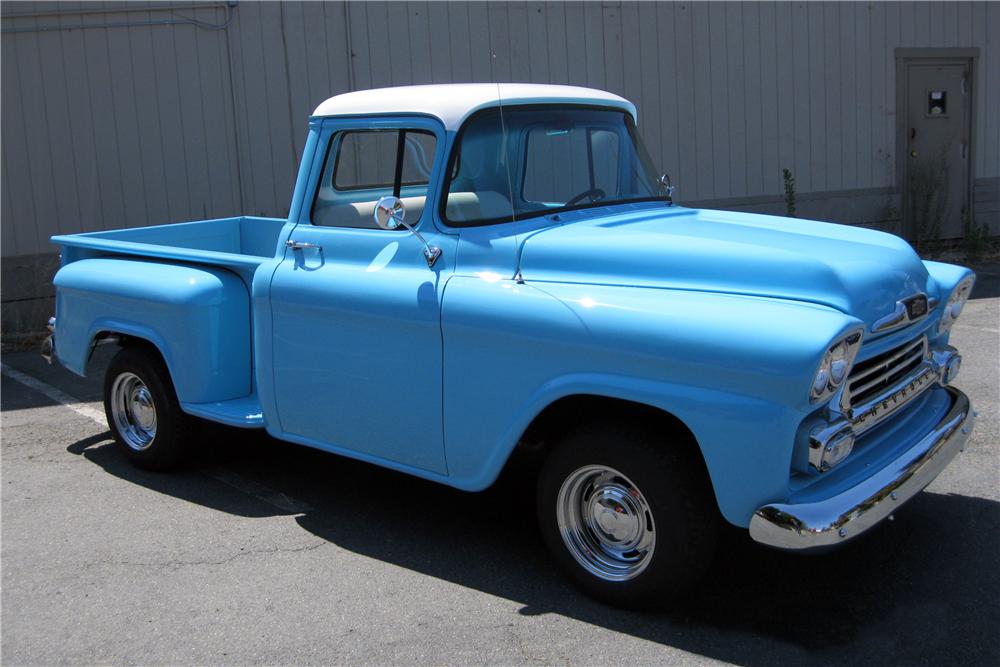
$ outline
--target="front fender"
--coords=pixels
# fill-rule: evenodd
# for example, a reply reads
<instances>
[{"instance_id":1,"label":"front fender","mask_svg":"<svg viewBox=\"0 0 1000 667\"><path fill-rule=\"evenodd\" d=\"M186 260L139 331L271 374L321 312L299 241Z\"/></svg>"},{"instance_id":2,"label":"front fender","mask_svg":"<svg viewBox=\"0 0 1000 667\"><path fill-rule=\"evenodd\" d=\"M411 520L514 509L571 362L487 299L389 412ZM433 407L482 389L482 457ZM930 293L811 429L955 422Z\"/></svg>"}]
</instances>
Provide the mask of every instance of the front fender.
<instances>
[{"instance_id":1,"label":"front fender","mask_svg":"<svg viewBox=\"0 0 1000 667\"><path fill-rule=\"evenodd\" d=\"M720 509L730 522L745 526L760 502L786 494L796 431L803 418L816 407L808 402L808 389L822 354L835 337L859 325L859 321L825 306L757 297L669 290L550 283L522 285L510 282L457 277L449 281L443 301L445 437L449 471L457 487L481 489L493 481L530 421L550 403L566 396L582 394L624 399L660 408L681 420L694 434L708 467Z\"/></svg>"},{"instance_id":2,"label":"front fender","mask_svg":"<svg viewBox=\"0 0 1000 667\"><path fill-rule=\"evenodd\" d=\"M960 282L970 275L975 276L974 272L963 266L926 260L924 262L930 277L928 283L928 294L932 297L936 295L939 301L932 316L936 319L940 318L951 294ZM950 337L950 330L940 335L936 325L928 332L932 345L939 346L947 345Z\"/></svg>"},{"instance_id":3,"label":"front fender","mask_svg":"<svg viewBox=\"0 0 1000 667\"><path fill-rule=\"evenodd\" d=\"M251 392L250 309L246 287L236 275L223 269L110 258L80 260L65 266L56 274L56 355L60 362L76 374L84 375L94 339L101 332L114 332L147 340L159 350L170 372L179 400L188 403L220 401L246 396Z\"/></svg>"}]
</instances>

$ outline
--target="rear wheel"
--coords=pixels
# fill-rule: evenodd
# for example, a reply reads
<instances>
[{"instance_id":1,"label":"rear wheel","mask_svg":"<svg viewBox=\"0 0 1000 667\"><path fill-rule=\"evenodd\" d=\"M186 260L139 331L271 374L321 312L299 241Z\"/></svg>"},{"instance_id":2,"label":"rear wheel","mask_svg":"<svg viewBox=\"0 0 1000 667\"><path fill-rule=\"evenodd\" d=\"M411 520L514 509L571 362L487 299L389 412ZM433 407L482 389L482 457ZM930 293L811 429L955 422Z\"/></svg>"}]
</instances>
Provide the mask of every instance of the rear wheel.
<instances>
[{"instance_id":1,"label":"rear wheel","mask_svg":"<svg viewBox=\"0 0 1000 667\"><path fill-rule=\"evenodd\" d=\"M617 606L634 607L663 606L695 585L711 560L716 541L717 510L702 462L686 443L665 441L648 431L625 422L607 422L579 428L559 443L544 465L539 482L538 513L544 540L558 562L576 583L593 596Z\"/></svg>"},{"instance_id":2,"label":"rear wheel","mask_svg":"<svg viewBox=\"0 0 1000 667\"><path fill-rule=\"evenodd\" d=\"M128 346L119 351L109 364L104 383L104 402L106 417L117 447L131 463L142 468L157 470L167 469L177 464L184 454L187 440L187 429L190 419L180 408L167 368L159 354L152 349L140 346Z\"/></svg>"}]
</instances>

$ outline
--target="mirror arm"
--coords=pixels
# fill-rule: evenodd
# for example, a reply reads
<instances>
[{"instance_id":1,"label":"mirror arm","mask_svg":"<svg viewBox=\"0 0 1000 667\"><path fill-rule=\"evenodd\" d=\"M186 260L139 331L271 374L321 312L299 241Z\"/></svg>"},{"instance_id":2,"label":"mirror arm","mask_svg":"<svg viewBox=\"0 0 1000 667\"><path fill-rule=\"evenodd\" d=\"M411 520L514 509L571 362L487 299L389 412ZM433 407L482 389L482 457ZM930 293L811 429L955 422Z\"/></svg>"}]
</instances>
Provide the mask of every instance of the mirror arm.
<instances>
[{"instance_id":1,"label":"mirror arm","mask_svg":"<svg viewBox=\"0 0 1000 667\"><path fill-rule=\"evenodd\" d=\"M427 262L428 268L433 267L439 257L443 254L439 247L429 245L424 238L419 232L403 219L393 216L396 221L416 236L423 246L423 252Z\"/></svg>"},{"instance_id":2,"label":"mirror arm","mask_svg":"<svg viewBox=\"0 0 1000 667\"><path fill-rule=\"evenodd\" d=\"M657 180L664 189L665 191L668 202L671 206L674 204L673 195L675 188L672 183L668 173L663 173Z\"/></svg>"},{"instance_id":3,"label":"mirror arm","mask_svg":"<svg viewBox=\"0 0 1000 667\"><path fill-rule=\"evenodd\" d=\"M377 201L373 217L378 228L389 230L397 229L401 225L414 234L423 246L423 253L429 268L433 267L442 252L439 247L429 245L422 235L412 226L405 221L405 208L398 196L385 196ZM397 183L399 179L399 173L397 169Z\"/></svg>"}]
</instances>

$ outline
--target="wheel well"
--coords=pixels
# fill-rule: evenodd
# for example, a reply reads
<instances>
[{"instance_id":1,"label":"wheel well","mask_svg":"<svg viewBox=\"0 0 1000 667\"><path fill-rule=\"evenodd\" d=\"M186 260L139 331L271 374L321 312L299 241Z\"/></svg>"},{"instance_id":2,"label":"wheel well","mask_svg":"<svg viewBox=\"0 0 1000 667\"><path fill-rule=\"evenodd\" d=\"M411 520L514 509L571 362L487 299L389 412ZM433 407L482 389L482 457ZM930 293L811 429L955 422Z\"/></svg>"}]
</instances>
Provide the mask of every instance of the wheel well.
<instances>
[{"instance_id":1,"label":"wheel well","mask_svg":"<svg viewBox=\"0 0 1000 667\"><path fill-rule=\"evenodd\" d=\"M571 395L553 402L535 417L522 436L510 460L541 460L546 452L570 429L591 422L613 420L619 420L643 424L671 439L671 445L688 448L708 474L700 448L694 435L684 422L674 415L660 408L632 401L597 395Z\"/></svg>"},{"instance_id":2,"label":"wheel well","mask_svg":"<svg viewBox=\"0 0 1000 667\"><path fill-rule=\"evenodd\" d=\"M151 341L147 339L133 336L119 336L118 345L121 347L142 347L154 353L162 359L163 359L163 355L159 348Z\"/></svg>"},{"instance_id":3,"label":"wheel well","mask_svg":"<svg viewBox=\"0 0 1000 667\"><path fill-rule=\"evenodd\" d=\"M123 348L128 346L137 347L143 347L156 354L162 360L164 355L155 344L147 339L125 334L110 330L101 330L95 334L91 344L85 367L88 374L96 349L100 346L109 345L113 345L119 348Z\"/></svg>"},{"instance_id":4,"label":"wheel well","mask_svg":"<svg viewBox=\"0 0 1000 667\"><path fill-rule=\"evenodd\" d=\"M552 403L534 418L522 437L519 446L530 448L547 447L564 434L569 426L578 426L588 422L626 419L654 426L658 431L679 437L695 446L697 442L689 428L676 416L659 408L645 404L621 399L595 395L574 395L562 398Z\"/></svg>"}]
</instances>

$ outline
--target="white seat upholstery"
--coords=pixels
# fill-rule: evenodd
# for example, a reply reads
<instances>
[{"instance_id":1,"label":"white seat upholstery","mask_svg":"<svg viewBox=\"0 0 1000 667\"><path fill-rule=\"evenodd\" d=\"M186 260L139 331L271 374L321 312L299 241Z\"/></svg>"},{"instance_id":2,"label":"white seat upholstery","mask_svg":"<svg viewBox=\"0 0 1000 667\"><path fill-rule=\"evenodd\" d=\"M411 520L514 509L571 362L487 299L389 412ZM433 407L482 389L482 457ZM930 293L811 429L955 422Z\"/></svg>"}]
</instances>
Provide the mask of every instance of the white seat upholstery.
<instances>
[{"instance_id":1,"label":"white seat upholstery","mask_svg":"<svg viewBox=\"0 0 1000 667\"><path fill-rule=\"evenodd\" d=\"M455 192L448 195L446 210L447 220L455 222L503 218L511 218L511 207L507 196L495 191L475 192ZM321 199L314 213L313 220L314 224L324 226L355 228L376 228L373 215L377 201L368 201L336 205ZM421 217L427 200L424 196L402 198L407 223L416 224Z\"/></svg>"},{"instance_id":2,"label":"white seat upholstery","mask_svg":"<svg viewBox=\"0 0 1000 667\"><path fill-rule=\"evenodd\" d=\"M477 193L473 192L457 192L449 193L446 206L446 216L449 221L456 222L502 218L510 218L512 213L511 206L507 196L495 191L482 191Z\"/></svg>"},{"instance_id":3,"label":"white seat upholstery","mask_svg":"<svg viewBox=\"0 0 1000 667\"><path fill-rule=\"evenodd\" d=\"M314 224L324 226L359 228L377 228L374 218L374 213L377 200L338 205L320 204L315 211L313 220ZM425 196L401 198L405 211L405 219L410 224L416 224L422 215L425 204Z\"/></svg>"}]
</instances>

